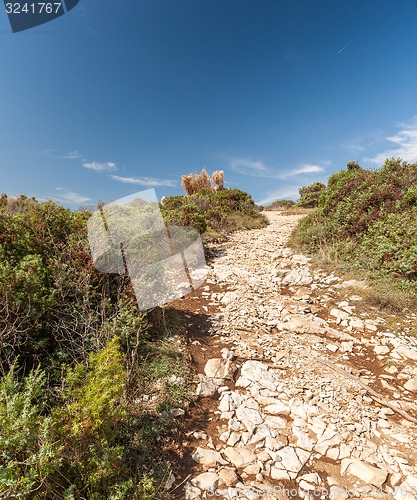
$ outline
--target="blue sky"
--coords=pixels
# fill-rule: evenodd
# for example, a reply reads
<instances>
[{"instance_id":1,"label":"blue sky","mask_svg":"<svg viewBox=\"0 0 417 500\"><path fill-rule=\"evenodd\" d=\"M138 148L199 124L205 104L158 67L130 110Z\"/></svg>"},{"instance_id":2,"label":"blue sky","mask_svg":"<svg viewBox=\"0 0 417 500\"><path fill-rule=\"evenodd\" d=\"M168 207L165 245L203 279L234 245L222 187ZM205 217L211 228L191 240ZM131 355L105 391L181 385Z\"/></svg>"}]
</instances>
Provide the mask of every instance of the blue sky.
<instances>
[{"instance_id":1,"label":"blue sky","mask_svg":"<svg viewBox=\"0 0 417 500\"><path fill-rule=\"evenodd\" d=\"M298 198L298 188L314 181L324 181L351 160L358 160L363 167L378 168L387 156L400 156L409 161L417 161L417 3L413 0L314 0L80 0L78 6L62 17L35 29L12 34L2 3L0 7L0 97L0 192L54 199L72 208L112 200L154 187L159 197L183 193L180 183L181 175L202 170L224 170L227 187L237 187L251 193L256 201L265 205L279 198Z\"/></svg>"}]
</instances>

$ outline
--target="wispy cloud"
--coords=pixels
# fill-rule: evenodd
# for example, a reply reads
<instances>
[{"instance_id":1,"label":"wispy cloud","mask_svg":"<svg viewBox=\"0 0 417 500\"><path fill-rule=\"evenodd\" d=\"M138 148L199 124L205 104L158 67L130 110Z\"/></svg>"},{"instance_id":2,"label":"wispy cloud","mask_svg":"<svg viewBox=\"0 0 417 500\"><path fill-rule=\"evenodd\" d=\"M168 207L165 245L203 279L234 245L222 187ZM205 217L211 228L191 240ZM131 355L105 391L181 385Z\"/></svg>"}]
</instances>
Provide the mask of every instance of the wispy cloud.
<instances>
[{"instance_id":1,"label":"wispy cloud","mask_svg":"<svg viewBox=\"0 0 417 500\"><path fill-rule=\"evenodd\" d=\"M111 171L117 169L117 167L116 163L112 162L98 162L92 161L94 162L85 162L83 163L83 167L89 169L99 172Z\"/></svg>"},{"instance_id":2,"label":"wispy cloud","mask_svg":"<svg viewBox=\"0 0 417 500\"><path fill-rule=\"evenodd\" d=\"M148 177L125 177L114 175L109 175L112 179L123 183L139 185L147 187L156 187L160 186L169 187L177 187L177 182L173 180L165 179L160 179Z\"/></svg>"},{"instance_id":3,"label":"wispy cloud","mask_svg":"<svg viewBox=\"0 0 417 500\"><path fill-rule=\"evenodd\" d=\"M347 142L341 144L341 147L346 150L352 153L358 153L362 152L365 148L362 144L362 140L358 138L357 139L353 139Z\"/></svg>"},{"instance_id":4,"label":"wispy cloud","mask_svg":"<svg viewBox=\"0 0 417 500\"><path fill-rule=\"evenodd\" d=\"M245 175L250 175L261 176L269 170L264 163L260 161L254 161L249 159L241 158L232 158L229 162L228 167L232 170L238 173Z\"/></svg>"},{"instance_id":5,"label":"wispy cloud","mask_svg":"<svg viewBox=\"0 0 417 500\"><path fill-rule=\"evenodd\" d=\"M36 151L32 151L31 154L34 154L42 156L42 157L58 159L70 159L72 160L79 159L82 157L79 151L77 150L71 151L67 153L63 154L57 149L49 148L50 149L45 149Z\"/></svg>"},{"instance_id":6,"label":"wispy cloud","mask_svg":"<svg viewBox=\"0 0 417 500\"><path fill-rule=\"evenodd\" d=\"M64 155L60 156L61 159L70 159L72 160L79 159L83 156L78 152L80 151L76 150L74 151L72 151Z\"/></svg>"},{"instance_id":7,"label":"wispy cloud","mask_svg":"<svg viewBox=\"0 0 417 500\"><path fill-rule=\"evenodd\" d=\"M77 204L84 203L88 201L91 201L91 198L82 195L65 189L66 188L56 188L56 190L59 191L59 196L55 196L51 197L52 200L65 203L70 203Z\"/></svg>"},{"instance_id":8,"label":"wispy cloud","mask_svg":"<svg viewBox=\"0 0 417 500\"><path fill-rule=\"evenodd\" d=\"M386 158L393 157L399 157L409 162L417 162L417 114L414 117L407 121L397 123L398 132L392 136L386 137L385 140L396 146L388 148L374 156L370 158L365 158L365 160L380 165L384 163Z\"/></svg>"},{"instance_id":9,"label":"wispy cloud","mask_svg":"<svg viewBox=\"0 0 417 500\"><path fill-rule=\"evenodd\" d=\"M273 167L267 166L264 162L241 158L235 158L229 161L227 167L239 174L251 176L277 179L281 179L283 180L297 175L321 172L324 171L324 166L317 165L309 163L299 165L290 170L278 169ZM328 166L331 162L323 162L323 165Z\"/></svg>"},{"instance_id":10,"label":"wispy cloud","mask_svg":"<svg viewBox=\"0 0 417 500\"><path fill-rule=\"evenodd\" d=\"M298 188L293 186L290 186L279 190L267 193L266 197L256 202L259 205L268 205L277 200L286 199L291 199L295 200L299 197Z\"/></svg>"},{"instance_id":11,"label":"wispy cloud","mask_svg":"<svg viewBox=\"0 0 417 500\"><path fill-rule=\"evenodd\" d=\"M279 178L285 179L286 178L302 174L313 173L321 172L325 170L322 166L311 164L304 164L302 166L286 172L282 173Z\"/></svg>"}]
</instances>

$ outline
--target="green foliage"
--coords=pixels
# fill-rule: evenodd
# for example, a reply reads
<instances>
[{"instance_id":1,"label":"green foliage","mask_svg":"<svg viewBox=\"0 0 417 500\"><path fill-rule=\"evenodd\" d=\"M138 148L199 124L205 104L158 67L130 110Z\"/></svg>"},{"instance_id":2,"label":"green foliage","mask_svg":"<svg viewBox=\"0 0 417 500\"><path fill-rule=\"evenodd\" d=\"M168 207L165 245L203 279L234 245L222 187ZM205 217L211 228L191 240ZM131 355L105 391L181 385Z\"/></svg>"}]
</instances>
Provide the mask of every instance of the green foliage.
<instances>
[{"instance_id":1,"label":"green foliage","mask_svg":"<svg viewBox=\"0 0 417 500\"><path fill-rule=\"evenodd\" d=\"M215 231L232 231L238 229L257 227L262 227L267 224L266 219L261 214L259 208L255 206L254 202L250 195L238 189L224 189L217 191L211 191L203 189L189 196L179 197L172 197L166 198L161 208L164 219L167 224L190 226L200 231L200 233L209 233Z\"/></svg>"},{"instance_id":2,"label":"green foliage","mask_svg":"<svg viewBox=\"0 0 417 500\"><path fill-rule=\"evenodd\" d=\"M89 364L88 369L82 364L77 365L74 369L69 369L64 384L64 396L69 402L62 408L62 415L67 422L64 435L72 435L76 436L81 432L97 431L99 429L107 439L111 430L105 423L111 422L113 423L123 416L123 408L118 404L126 383L122 356L118 344L118 339L112 339L104 350L89 355Z\"/></svg>"},{"instance_id":3,"label":"green foliage","mask_svg":"<svg viewBox=\"0 0 417 500\"><path fill-rule=\"evenodd\" d=\"M0 357L9 367L18 355L20 365L28 371L40 362L45 367L57 366L60 362L86 362L89 352L103 347L107 339L100 339L101 326L105 320L115 314L118 294L123 287L123 277L99 273L94 268L89 250L86 227L88 213L72 212L51 202L38 203L23 196L14 200L7 198L0 206L0 279L2 283L0 290L0 320Z\"/></svg>"},{"instance_id":4,"label":"green foliage","mask_svg":"<svg viewBox=\"0 0 417 500\"><path fill-rule=\"evenodd\" d=\"M385 274L409 280L417 280L417 208L413 207L410 211L390 213L383 219L378 220L371 225L361 239L360 243L355 250L355 257L362 267L374 270L383 275Z\"/></svg>"},{"instance_id":5,"label":"green foliage","mask_svg":"<svg viewBox=\"0 0 417 500\"><path fill-rule=\"evenodd\" d=\"M410 164L399 159L391 158L378 170L364 170L355 162L349 162L348 168L332 175L320 196L317 210L300 221L294 240L311 251L326 251L330 248L337 252L341 260L353 268L365 271L380 280L391 279L396 286L417 294L417 164Z\"/></svg>"},{"instance_id":6,"label":"green foliage","mask_svg":"<svg viewBox=\"0 0 417 500\"><path fill-rule=\"evenodd\" d=\"M48 476L54 475L61 465L60 451L61 447L53 438L53 420L44 414L47 408L45 373L38 369L32 371L21 383L17 379L13 366L6 375L0 381L0 497L7 498L14 496L27 496L39 490Z\"/></svg>"},{"instance_id":7,"label":"green foliage","mask_svg":"<svg viewBox=\"0 0 417 500\"><path fill-rule=\"evenodd\" d=\"M200 209L197 205L189 204L183 204L179 209L175 209L169 210L164 209L162 212L164 220L167 225L171 225L186 226L191 227L197 230L202 234L206 229L206 222L205 218Z\"/></svg>"},{"instance_id":8,"label":"green foliage","mask_svg":"<svg viewBox=\"0 0 417 500\"><path fill-rule=\"evenodd\" d=\"M189 393L186 379L187 361L182 355L176 358L176 345L166 346L153 356L148 347L165 334L164 317L157 323L153 313L144 314L138 311L132 287L126 276L100 273L94 268L87 239L88 211L74 213L51 202L41 203L23 196L13 200L4 195L0 197L0 372L0 390L0 498L125 499L164 499L168 496L161 485L166 478L167 462L160 449L162 434L170 430L171 421L155 413L160 406L169 411L170 405L186 404ZM153 405L137 406L137 399L152 391L137 378L141 371L161 376L161 384L148 380L160 396ZM179 373L180 366L185 381L180 385L169 381L168 370ZM184 214L199 221L194 207L184 210ZM149 420L154 420L153 433L147 432ZM121 207L130 212L131 207Z\"/></svg>"},{"instance_id":9,"label":"green foliage","mask_svg":"<svg viewBox=\"0 0 417 500\"><path fill-rule=\"evenodd\" d=\"M300 199L297 205L303 208L314 208L318 206L319 199L326 186L322 183L318 182L315 182L309 186L303 187L299 189Z\"/></svg>"},{"instance_id":10,"label":"green foliage","mask_svg":"<svg viewBox=\"0 0 417 500\"><path fill-rule=\"evenodd\" d=\"M122 461L125 447L117 442L120 437L120 426L127 414L127 410L122 397L126 380L126 373L118 339L114 338L109 343L106 348L99 352L90 354L88 368L81 364L68 369L63 382L62 403L52 411L52 415L55 426L56 439L62 444L61 459L65 467L65 479L79 490L89 491L89 497L105 498L104 494L112 484L119 481L126 473Z\"/></svg>"}]
</instances>

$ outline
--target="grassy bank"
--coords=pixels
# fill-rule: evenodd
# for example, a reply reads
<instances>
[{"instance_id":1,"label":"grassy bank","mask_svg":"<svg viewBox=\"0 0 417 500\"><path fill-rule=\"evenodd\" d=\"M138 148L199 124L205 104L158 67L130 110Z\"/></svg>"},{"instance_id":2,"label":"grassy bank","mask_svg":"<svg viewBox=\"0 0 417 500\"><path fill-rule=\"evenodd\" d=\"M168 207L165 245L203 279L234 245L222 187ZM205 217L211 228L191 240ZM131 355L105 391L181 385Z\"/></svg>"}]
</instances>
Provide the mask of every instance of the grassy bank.
<instances>
[{"instance_id":1,"label":"grassy bank","mask_svg":"<svg viewBox=\"0 0 417 500\"><path fill-rule=\"evenodd\" d=\"M414 307L417 302L417 164L410 164L399 159L388 159L380 169L374 170L363 169L355 162L348 163L348 167L331 176L326 186L322 185L317 198L317 208L302 220L292 237L292 244L312 253L321 263L335 265L344 273L369 279L374 284L369 299L373 303L395 311Z\"/></svg>"}]
</instances>

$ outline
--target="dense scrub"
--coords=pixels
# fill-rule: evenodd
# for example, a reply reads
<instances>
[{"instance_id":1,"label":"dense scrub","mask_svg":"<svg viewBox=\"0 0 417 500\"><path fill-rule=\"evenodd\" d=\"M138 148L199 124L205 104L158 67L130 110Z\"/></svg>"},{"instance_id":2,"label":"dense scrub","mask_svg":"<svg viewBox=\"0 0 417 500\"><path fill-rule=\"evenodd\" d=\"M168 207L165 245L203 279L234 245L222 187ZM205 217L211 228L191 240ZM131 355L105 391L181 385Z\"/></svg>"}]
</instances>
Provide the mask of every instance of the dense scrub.
<instances>
[{"instance_id":1,"label":"dense scrub","mask_svg":"<svg viewBox=\"0 0 417 500\"><path fill-rule=\"evenodd\" d=\"M163 487L169 474L167 459L160 451L171 431L173 422L169 416L171 408L188 404L190 382L186 354L169 339L175 317L158 308L145 314L138 311L128 276L100 273L94 268L87 240L87 212L74 212L50 202L41 203L23 196L13 200L3 195L0 202L0 498L103 499L161 499L169 497Z\"/></svg>"},{"instance_id":2,"label":"dense scrub","mask_svg":"<svg viewBox=\"0 0 417 500\"><path fill-rule=\"evenodd\" d=\"M87 237L88 211L73 212L50 201L41 203L23 196L13 200L3 195L0 200L0 498L103 499L162 499L170 497L164 487L172 467L168 460L177 458L173 450L178 449L174 408L187 406L192 398L192 383L186 352L178 335L179 342L172 342L179 329L174 310L157 308L144 313L140 312L128 276L100 272L94 268ZM161 209L167 223L194 227L204 234L265 225L265 221L249 195L236 189L210 189L187 196L167 198ZM222 187L222 175L216 172L217 187Z\"/></svg>"},{"instance_id":3,"label":"dense scrub","mask_svg":"<svg viewBox=\"0 0 417 500\"><path fill-rule=\"evenodd\" d=\"M411 164L399 159L390 158L386 161L382 168L375 170L364 170L355 162L349 162L348 168L332 175L318 198L318 209L301 221L294 237L295 241L311 251L321 251L338 259L346 268L366 271L372 277L391 286L397 286L413 294L417 294L417 164Z\"/></svg>"},{"instance_id":4,"label":"dense scrub","mask_svg":"<svg viewBox=\"0 0 417 500\"><path fill-rule=\"evenodd\" d=\"M162 206L162 212L165 222L194 227L209 238L216 237L228 232L239 229L249 229L263 227L268 223L255 204L250 195L238 189L222 189L217 191L203 190L188 196L177 196L166 198Z\"/></svg>"}]
</instances>

